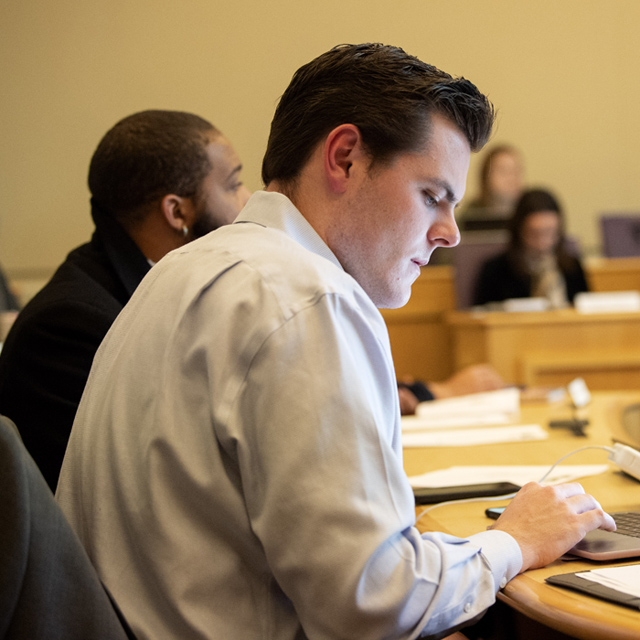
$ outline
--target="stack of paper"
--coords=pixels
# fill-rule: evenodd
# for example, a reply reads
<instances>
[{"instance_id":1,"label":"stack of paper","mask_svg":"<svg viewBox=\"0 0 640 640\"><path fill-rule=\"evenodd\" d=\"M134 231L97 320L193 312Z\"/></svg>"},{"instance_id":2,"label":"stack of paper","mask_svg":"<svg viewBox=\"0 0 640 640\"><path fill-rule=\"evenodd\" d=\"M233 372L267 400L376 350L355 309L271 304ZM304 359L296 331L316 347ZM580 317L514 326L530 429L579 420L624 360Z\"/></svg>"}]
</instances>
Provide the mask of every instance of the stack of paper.
<instances>
[{"instance_id":1,"label":"stack of paper","mask_svg":"<svg viewBox=\"0 0 640 640\"><path fill-rule=\"evenodd\" d=\"M520 411L520 390L512 386L499 390L419 403L414 419L432 423L440 421L447 422L455 418L467 426L474 426L474 424L487 424L488 417L497 420L494 424L512 422L518 419Z\"/></svg>"},{"instance_id":2,"label":"stack of paper","mask_svg":"<svg viewBox=\"0 0 640 640\"><path fill-rule=\"evenodd\" d=\"M547 439L548 433L538 425L519 425L513 426L464 429L402 432L402 447L437 447L466 446L512 442L518 442Z\"/></svg>"},{"instance_id":3,"label":"stack of paper","mask_svg":"<svg viewBox=\"0 0 640 640\"><path fill-rule=\"evenodd\" d=\"M507 388L501 390L421 403L419 405L415 416L402 417L403 447L461 446L546 439L547 433L538 425L496 426L514 424L520 417L520 391L516 388Z\"/></svg>"}]
</instances>

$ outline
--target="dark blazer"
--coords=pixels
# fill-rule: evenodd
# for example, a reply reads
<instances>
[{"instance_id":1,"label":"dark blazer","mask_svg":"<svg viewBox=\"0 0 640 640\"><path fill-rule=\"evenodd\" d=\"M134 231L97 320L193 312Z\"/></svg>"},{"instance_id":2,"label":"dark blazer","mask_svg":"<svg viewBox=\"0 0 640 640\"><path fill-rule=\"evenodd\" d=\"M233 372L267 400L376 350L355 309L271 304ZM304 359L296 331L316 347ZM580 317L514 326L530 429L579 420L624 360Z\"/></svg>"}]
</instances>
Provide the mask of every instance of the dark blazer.
<instances>
[{"instance_id":1,"label":"dark blazer","mask_svg":"<svg viewBox=\"0 0 640 640\"><path fill-rule=\"evenodd\" d=\"M27 453L10 421L0 415L0 638L4 640L123 640L134 638L116 606L110 600L80 542L72 530L33 461Z\"/></svg>"},{"instance_id":2,"label":"dark blazer","mask_svg":"<svg viewBox=\"0 0 640 640\"><path fill-rule=\"evenodd\" d=\"M508 259L507 254L503 253L486 261L481 268L476 285L474 300L474 304L480 305L492 302L499 302L513 298L525 298L531 296L531 278L516 273ZM578 259L571 257L571 267L562 272L566 285L568 299L572 303L576 294L588 290L588 286L584 272Z\"/></svg>"},{"instance_id":3,"label":"dark blazer","mask_svg":"<svg viewBox=\"0 0 640 640\"><path fill-rule=\"evenodd\" d=\"M150 267L145 257L120 225L112 218L94 208L92 212L96 228L91 241L72 251L48 283L19 314L9 333L0 355L0 412L13 420L18 427L25 445L38 465L50 487L54 492L77 407L88 377L95 353L114 320Z\"/></svg>"}]
</instances>

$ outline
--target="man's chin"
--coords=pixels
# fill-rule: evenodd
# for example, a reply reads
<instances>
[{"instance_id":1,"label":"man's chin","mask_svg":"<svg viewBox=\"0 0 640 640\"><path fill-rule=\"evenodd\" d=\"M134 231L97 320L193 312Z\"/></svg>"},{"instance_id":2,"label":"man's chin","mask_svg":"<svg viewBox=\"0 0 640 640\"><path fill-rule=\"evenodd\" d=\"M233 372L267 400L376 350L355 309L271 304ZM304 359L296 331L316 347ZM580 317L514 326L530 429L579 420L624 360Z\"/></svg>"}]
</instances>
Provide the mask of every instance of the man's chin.
<instances>
[{"instance_id":1,"label":"man's chin","mask_svg":"<svg viewBox=\"0 0 640 640\"><path fill-rule=\"evenodd\" d=\"M408 302L411 296L411 287L409 286L392 292L380 302L376 302L376 306L380 309L396 309L405 306Z\"/></svg>"}]
</instances>

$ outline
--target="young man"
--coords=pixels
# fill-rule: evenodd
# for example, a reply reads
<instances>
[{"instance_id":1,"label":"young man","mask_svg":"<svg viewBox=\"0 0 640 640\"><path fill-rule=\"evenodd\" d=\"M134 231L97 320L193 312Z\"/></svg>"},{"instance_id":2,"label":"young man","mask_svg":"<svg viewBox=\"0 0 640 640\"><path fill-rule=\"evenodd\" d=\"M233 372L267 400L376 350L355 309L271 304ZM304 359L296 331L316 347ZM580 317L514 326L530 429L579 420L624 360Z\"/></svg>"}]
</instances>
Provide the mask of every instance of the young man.
<instances>
[{"instance_id":1,"label":"young man","mask_svg":"<svg viewBox=\"0 0 640 640\"><path fill-rule=\"evenodd\" d=\"M170 111L144 111L120 120L101 140L91 160L88 182L92 197L92 216L96 226L91 242L73 250L48 283L22 311L11 330L0 356L0 412L14 420L28 449L54 492L70 431L95 353L115 318L153 263L170 251L234 219L250 195L240 180L241 165L229 141L209 122L193 114Z\"/></svg>"},{"instance_id":2,"label":"young man","mask_svg":"<svg viewBox=\"0 0 640 640\"><path fill-rule=\"evenodd\" d=\"M436 246L453 246L459 238L452 211L464 192L470 152L485 144L494 116L489 102L467 80L456 80L396 48L379 45L344 45L321 56L297 71L276 112L262 169L267 191L255 194L234 223L168 256L147 276L101 346L75 422L56 497L139 638L406 638L438 633L472 620L494 602L496 591L520 571L554 560L594 527L613 527L612 521L577 484L545 489L533 484L524 488L494 528L463 540L436 533L420 535L414 526L414 499L402 467L398 397L386 327L376 307L403 305L409 298L411 285Z\"/></svg>"}]
</instances>

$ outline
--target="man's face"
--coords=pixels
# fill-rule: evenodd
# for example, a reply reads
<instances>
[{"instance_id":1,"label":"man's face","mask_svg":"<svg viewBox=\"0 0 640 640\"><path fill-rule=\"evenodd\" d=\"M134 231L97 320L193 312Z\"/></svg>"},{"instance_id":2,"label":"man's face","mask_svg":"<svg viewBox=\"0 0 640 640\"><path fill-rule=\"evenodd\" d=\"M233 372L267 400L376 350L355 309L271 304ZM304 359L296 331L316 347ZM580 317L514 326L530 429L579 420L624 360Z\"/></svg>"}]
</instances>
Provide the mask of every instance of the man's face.
<instances>
[{"instance_id":1,"label":"man's face","mask_svg":"<svg viewBox=\"0 0 640 640\"><path fill-rule=\"evenodd\" d=\"M418 152L401 154L388 166L375 168L362 177L342 212L339 223L332 229L329 245L346 271L356 279L379 308L396 308L405 305L411 295L411 286L437 246L450 247L458 244L460 237L454 217L454 208L464 194L470 158L470 147L466 138L456 125L436 114L432 119L431 131L425 148Z\"/></svg>"},{"instance_id":2,"label":"man's face","mask_svg":"<svg viewBox=\"0 0 640 640\"><path fill-rule=\"evenodd\" d=\"M212 169L203 181L200 194L195 198L196 216L191 230L194 238L200 237L222 226L233 222L251 194L241 181L241 174L242 166L230 142L222 135L213 136L207 147L207 154L211 163Z\"/></svg>"}]
</instances>

